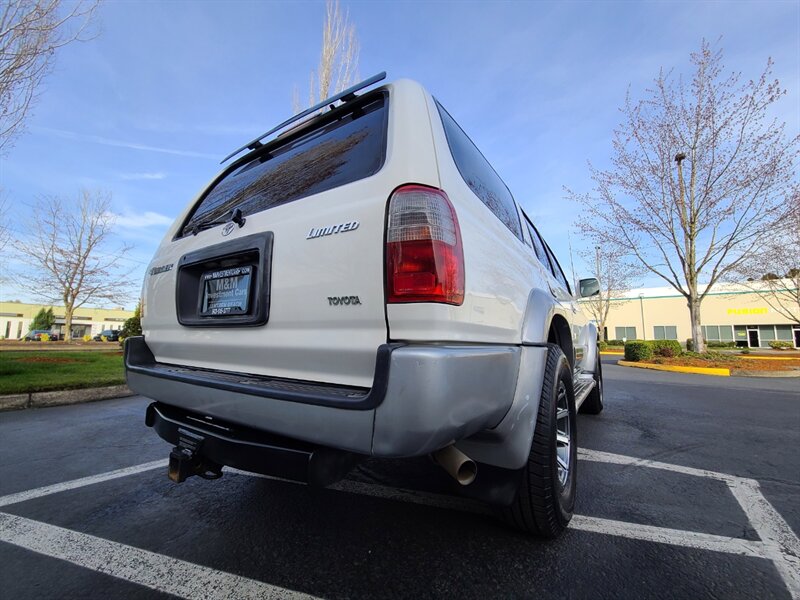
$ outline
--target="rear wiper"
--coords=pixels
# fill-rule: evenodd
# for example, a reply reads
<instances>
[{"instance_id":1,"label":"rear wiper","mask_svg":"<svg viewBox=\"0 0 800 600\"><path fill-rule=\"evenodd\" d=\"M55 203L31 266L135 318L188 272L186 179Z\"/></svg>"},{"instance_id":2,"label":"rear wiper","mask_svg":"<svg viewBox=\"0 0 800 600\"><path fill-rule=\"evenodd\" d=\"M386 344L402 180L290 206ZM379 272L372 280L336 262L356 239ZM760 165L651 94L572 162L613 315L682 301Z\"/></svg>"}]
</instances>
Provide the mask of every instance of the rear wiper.
<instances>
[{"instance_id":1,"label":"rear wiper","mask_svg":"<svg viewBox=\"0 0 800 600\"><path fill-rule=\"evenodd\" d=\"M197 235L201 231L229 222L236 223L240 228L244 226L246 219L242 214L241 209L236 208L229 212L230 216L209 221L199 222L192 226L190 230L193 235Z\"/></svg>"}]
</instances>

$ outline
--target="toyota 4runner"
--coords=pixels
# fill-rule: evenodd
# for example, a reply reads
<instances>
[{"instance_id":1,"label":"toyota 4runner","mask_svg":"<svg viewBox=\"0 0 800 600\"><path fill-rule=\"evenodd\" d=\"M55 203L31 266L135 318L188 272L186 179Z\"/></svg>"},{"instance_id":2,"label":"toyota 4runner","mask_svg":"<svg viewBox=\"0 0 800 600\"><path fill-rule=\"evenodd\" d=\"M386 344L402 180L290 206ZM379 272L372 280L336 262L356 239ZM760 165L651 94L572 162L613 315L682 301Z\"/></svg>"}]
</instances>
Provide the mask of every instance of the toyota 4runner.
<instances>
[{"instance_id":1,"label":"toyota 4runner","mask_svg":"<svg viewBox=\"0 0 800 600\"><path fill-rule=\"evenodd\" d=\"M220 478L223 465L325 487L342 478L364 457L402 458L429 455L451 475L463 494L491 503L513 526L548 538L560 534L572 516L576 486L576 409L598 414L604 405L596 327L587 321L555 256L494 169L442 105L416 82L404 80L367 90L386 76L382 73L279 125L232 155L238 155L179 216L160 245L145 277L142 311L143 335L125 343L126 380L133 391L153 399L145 422L173 446L168 475L178 483L193 475ZM581 280L579 297L597 293L597 280Z\"/></svg>"}]
</instances>

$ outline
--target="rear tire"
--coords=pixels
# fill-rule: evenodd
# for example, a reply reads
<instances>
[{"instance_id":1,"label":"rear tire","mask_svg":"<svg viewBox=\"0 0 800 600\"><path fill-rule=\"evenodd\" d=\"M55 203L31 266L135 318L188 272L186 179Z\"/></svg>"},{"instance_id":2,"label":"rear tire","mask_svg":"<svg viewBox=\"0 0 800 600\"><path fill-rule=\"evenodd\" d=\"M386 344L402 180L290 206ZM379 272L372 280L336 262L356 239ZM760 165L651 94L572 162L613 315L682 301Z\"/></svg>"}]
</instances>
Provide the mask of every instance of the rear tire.
<instances>
[{"instance_id":1,"label":"rear tire","mask_svg":"<svg viewBox=\"0 0 800 600\"><path fill-rule=\"evenodd\" d=\"M601 413L604 407L603 398L603 383L601 362L598 348L594 377L595 386L580 407L580 413L595 415Z\"/></svg>"},{"instance_id":2,"label":"rear tire","mask_svg":"<svg viewBox=\"0 0 800 600\"><path fill-rule=\"evenodd\" d=\"M575 399L570 365L561 348L554 344L548 344L547 360L536 425L528 461L522 470L521 482L515 500L509 507L502 509L504 519L515 528L544 538L555 538L565 529L572 517L575 503L577 452Z\"/></svg>"}]
</instances>

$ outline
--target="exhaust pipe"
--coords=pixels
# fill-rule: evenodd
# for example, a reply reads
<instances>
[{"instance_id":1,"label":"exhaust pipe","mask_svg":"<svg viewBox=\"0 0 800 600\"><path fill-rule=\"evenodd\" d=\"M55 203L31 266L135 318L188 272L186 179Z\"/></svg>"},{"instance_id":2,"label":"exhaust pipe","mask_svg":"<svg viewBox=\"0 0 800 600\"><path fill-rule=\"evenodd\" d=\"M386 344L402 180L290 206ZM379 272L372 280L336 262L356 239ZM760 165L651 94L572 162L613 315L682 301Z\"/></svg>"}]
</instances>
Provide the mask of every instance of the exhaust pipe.
<instances>
[{"instance_id":1,"label":"exhaust pipe","mask_svg":"<svg viewBox=\"0 0 800 600\"><path fill-rule=\"evenodd\" d=\"M462 486L467 486L474 482L477 474L477 466L475 462L459 450L452 444L433 453L432 456L435 462L440 466Z\"/></svg>"}]
</instances>

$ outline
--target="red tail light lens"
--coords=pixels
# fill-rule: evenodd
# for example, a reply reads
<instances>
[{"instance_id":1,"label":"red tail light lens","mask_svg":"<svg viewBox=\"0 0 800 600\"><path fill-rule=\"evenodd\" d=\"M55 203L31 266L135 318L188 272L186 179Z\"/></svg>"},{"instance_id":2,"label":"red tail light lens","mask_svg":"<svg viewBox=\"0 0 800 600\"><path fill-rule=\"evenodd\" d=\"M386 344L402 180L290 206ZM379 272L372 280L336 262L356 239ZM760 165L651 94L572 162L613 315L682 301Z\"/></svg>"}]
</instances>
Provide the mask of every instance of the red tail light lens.
<instances>
[{"instance_id":1,"label":"red tail light lens","mask_svg":"<svg viewBox=\"0 0 800 600\"><path fill-rule=\"evenodd\" d=\"M390 198L387 229L386 270L387 303L431 302L460 305L464 302L464 261L459 225L454 209L447 196L442 190L418 185L406 185L397 189Z\"/></svg>"}]
</instances>

